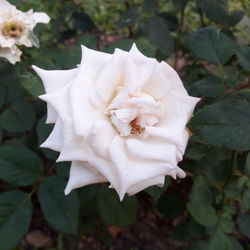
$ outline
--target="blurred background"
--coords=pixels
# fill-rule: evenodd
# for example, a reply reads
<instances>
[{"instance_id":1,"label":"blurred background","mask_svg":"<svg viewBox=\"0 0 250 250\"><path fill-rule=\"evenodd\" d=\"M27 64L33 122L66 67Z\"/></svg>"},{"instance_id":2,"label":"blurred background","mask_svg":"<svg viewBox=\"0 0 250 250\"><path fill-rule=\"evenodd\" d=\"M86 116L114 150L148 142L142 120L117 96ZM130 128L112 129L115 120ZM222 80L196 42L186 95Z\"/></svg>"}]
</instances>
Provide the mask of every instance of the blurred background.
<instances>
[{"instance_id":1,"label":"blurred background","mask_svg":"<svg viewBox=\"0 0 250 250\"><path fill-rule=\"evenodd\" d=\"M37 249L56 250L167 250L250 250L250 244L250 113L250 77L250 0L244 0L46 0L42 1L30 0L10 0L21 11L35 10L47 13L51 19L49 24L36 25L35 33L40 41L40 48L22 48L23 54L20 62L13 66L0 57L0 246L0 250L33 250ZM45 69L65 69L74 68L80 61L81 56L80 43L90 48L112 53L116 47L128 51L134 41L137 45L140 51L147 56L167 61L180 75L190 95L203 98L196 110L201 112L191 120L189 128L195 134L190 141L184 160L179 164L189 175L184 179L175 181L167 177L164 188L152 187L132 197L126 197L121 204L115 192L108 189L106 184L92 185L74 191L66 198L63 192L69 173L69 163L55 163L58 154L49 150L38 148L52 130L53 125L45 125L46 113L46 104L36 97L45 92L40 80L30 67L34 64ZM234 101L230 107L225 105L225 99Z\"/></svg>"}]
</instances>

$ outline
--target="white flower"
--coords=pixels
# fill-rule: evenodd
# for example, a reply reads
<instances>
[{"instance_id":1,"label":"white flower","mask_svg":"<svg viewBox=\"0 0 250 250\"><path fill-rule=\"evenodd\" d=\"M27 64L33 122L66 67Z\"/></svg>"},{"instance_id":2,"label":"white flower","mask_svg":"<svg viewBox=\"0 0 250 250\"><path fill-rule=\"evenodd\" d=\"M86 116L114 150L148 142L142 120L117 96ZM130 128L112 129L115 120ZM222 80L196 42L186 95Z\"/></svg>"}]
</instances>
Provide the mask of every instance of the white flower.
<instances>
[{"instance_id":1,"label":"white flower","mask_svg":"<svg viewBox=\"0 0 250 250\"><path fill-rule=\"evenodd\" d=\"M185 177L185 172L176 165L182 159L189 137L186 125L199 99L188 95L178 75L173 68L164 62L159 63L156 59L145 57L134 44L129 52L118 49L112 55L82 47L82 60L79 67L71 70L61 70L47 71L34 66L35 70L41 78L45 86L46 94L39 97L47 102L48 112L47 123L55 123L54 129L48 138L41 146L61 152L57 161L72 161L69 180L65 191L66 195L73 189L94 183L109 182L111 187L115 189L122 200L125 193L132 195L152 185L164 186L165 175L169 175L175 179Z\"/></svg>"},{"instance_id":2,"label":"white flower","mask_svg":"<svg viewBox=\"0 0 250 250\"><path fill-rule=\"evenodd\" d=\"M22 53L17 46L23 45L27 47L39 46L39 42L37 38L33 33L33 30L37 23L48 23L50 19L47 14L40 12L33 12L33 10L29 10L28 12L23 12L16 9L16 7L12 5L5 0L0 0L0 57L6 58L10 63L14 64L19 61L20 61L20 57Z\"/></svg>"}]
</instances>

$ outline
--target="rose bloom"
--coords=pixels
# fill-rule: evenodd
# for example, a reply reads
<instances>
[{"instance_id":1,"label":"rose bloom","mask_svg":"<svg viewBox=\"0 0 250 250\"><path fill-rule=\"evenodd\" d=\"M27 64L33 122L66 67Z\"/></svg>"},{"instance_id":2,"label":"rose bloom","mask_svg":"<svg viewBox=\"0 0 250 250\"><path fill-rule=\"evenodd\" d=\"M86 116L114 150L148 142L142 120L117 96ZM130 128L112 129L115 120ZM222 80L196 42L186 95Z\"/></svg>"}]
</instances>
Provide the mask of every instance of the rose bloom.
<instances>
[{"instance_id":1,"label":"rose bloom","mask_svg":"<svg viewBox=\"0 0 250 250\"><path fill-rule=\"evenodd\" d=\"M37 23L48 23L50 19L47 14L40 12L33 12L33 10L29 10L28 12L24 12L17 10L15 6L12 5L5 0L0 0L0 57L6 58L10 63L14 64L19 61L20 61L20 57L22 53L17 46L23 45L27 47L39 46L39 42L37 38L33 33L33 30Z\"/></svg>"},{"instance_id":2,"label":"rose bloom","mask_svg":"<svg viewBox=\"0 0 250 250\"><path fill-rule=\"evenodd\" d=\"M70 193L73 189L94 183L109 182L111 187L117 191L121 201L126 193L132 195L152 185L163 186L166 174L175 179L185 177L185 172L176 165L182 158L189 138L189 134L186 125L192 114L195 106L200 99L189 96L175 70L164 61L159 63L156 59L145 57L134 44L129 52L117 49L111 54L95 51L82 46L82 59L78 68L67 70L59 70L47 71L33 66L43 82L47 93L39 97L46 102L48 110L47 123L55 123L54 129L48 138L41 146L61 152L57 161L72 161L69 180L64 194Z\"/></svg>"}]
</instances>

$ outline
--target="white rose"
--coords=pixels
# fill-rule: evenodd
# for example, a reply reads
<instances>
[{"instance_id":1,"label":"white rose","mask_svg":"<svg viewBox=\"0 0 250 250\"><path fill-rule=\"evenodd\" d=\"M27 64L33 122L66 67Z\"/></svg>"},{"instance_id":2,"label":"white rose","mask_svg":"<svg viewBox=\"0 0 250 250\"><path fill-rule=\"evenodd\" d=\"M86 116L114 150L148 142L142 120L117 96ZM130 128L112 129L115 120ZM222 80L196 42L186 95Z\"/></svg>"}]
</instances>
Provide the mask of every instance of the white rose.
<instances>
[{"instance_id":1,"label":"white rose","mask_svg":"<svg viewBox=\"0 0 250 250\"><path fill-rule=\"evenodd\" d=\"M82 47L82 60L78 68L67 70L59 70L47 71L34 66L34 69L42 79L47 94L39 97L47 102L48 112L47 123L55 123L54 129L48 138L41 146L61 152L57 161L72 161L69 180L64 194L68 194L72 190L92 183L109 182L111 187L115 189L122 200L126 192L132 195L152 185L163 186L166 174L172 177L185 177L185 172L176 165L182 159L189 137L186 125L193 112L195 106L200 99L189 96L175 70L165 62L159 63L156 59L145 57L134 44L129 52L118 49L112 55Z\"/></svg>"},{"instance_id":2,"label":"white rose","mask_svg":"<svg viewBox=\"0 0 250 250\"><path fill-rule=\"evenodd\" d=\"M15 6L12 5L5 0L0 0L0 57L6 58L10 63L14 64L19 61L20 61L20 57L22 53L17 46L23 45L27 47L39 46L39 42L37 38L33 33L33 30L37 23L48 23L50 19L46 13L38 12L33 12L33 10L29 10L28 12L24 12L17 10Z\"/></svg>"}]
</instances>

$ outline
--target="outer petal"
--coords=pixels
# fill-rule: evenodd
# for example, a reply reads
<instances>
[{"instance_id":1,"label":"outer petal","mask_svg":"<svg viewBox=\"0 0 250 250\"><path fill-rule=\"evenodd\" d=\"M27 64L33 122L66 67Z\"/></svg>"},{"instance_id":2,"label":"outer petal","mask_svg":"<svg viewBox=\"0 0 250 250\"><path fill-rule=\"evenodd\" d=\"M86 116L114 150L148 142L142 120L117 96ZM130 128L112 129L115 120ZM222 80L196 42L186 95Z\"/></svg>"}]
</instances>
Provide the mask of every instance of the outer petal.
<instances>
[{"instance_id":1,"label":"outer petal","mask_svg":"<svg viewBox=\"0 0 250 250\"><path fill-rule=\"evenodd\" d=\"M5 0L1 0L0 3L0 12L10 12L16 10L16 7L10 4L9 2Z\"/></svg>"},{"instance_id":2,"label":"outer petal","mask_svg":"<svg viewBox=\"0 0 250 250\"><path fill-rule=\"evenodd\" d=\"M156 186L163 187L165 180L165 176L157 176L159 177L151 178L149 179L135 184L135 185L129 187L129 190L128 188L127 192L130 196L135 194L151 186L158 185Z\"/></svg>"},{"instance_id":3,"label":"outer petal","mask_svg":"<svg viewBox=\"0 0 250 250\"><path fill-rule=\"evenodd\" d=\"M36 23L49 23L50 19L50 18L46 13L40 12L37 12L33 13L32 17L33 17Z\"/></svg>"},{"instance_id":4,"label":"outer petal","mask_svg":"<svg viewBox=\"0 0 250 250\"><path fill-rule=\"evenodd\" d=\"M79 68L79 73L77 77L70 87L70 99L72 110L73 121L75 129L76 134L84 136L88 135L94 123L101 117L102 117L102 113L90 102L89 98L89 94L90 90L94 83L98 75L106 63L110 60L111 56L112 55L108 54L91 50L85 47L82 47L82 52L83 54L81 64Z\"/></svg>"},{"instance_id":5,"label":"outer petal","mask_svg":"<svg viewBox=\"0 0 250 250\"><path fill-rule=\"evenodd\" d=\"M171 165L176 166L177 165L176 156L176 148L175 144L171 144L166 142L167 141L156 139L158 138L149 137L149 138L142 140L144 139L127 139L126 142L128 153L128 154L132 159L136 157L138 160L151 161L151 163L154 161L166 162Z\"/></svg>"},{"instance_id":6,"label":"outer petal","mask_svg":"<svg viewBox=\"0 0 250 250\"><path fill-rule=\"evenodd\" d=\"M60 152L62 146L63 138L63 124L61 120L59 119L58 119L51 133L47 139L46 140L46 141L41 144L40 147L48 148L56 151Z\"/></svg>"},{"instance_id":7,"label":"outer petal","mask_svg":"<svg viewBox=\"0 0 250 250\"><path fill-rule=\"evenodd\" d=\"M46 93L51 93L56 91L62 88L66 85L69 84L72 79L76 76L78 72L78 68L67 70L44 70L33 65L32 68L34 69L41 79L43 83ZM55 123L58 117L58 115L56 111L53 107L53 106L48 103L47 104L47 118L46 123Z\"/></svg>"},{"instance_id":8,"label":"outer petal","mask_svg":"<svg viewBox=\"0 0 250 250\"><path fill-rule=\"evenodd\" d=\"M155 177L166 175L171 175L175 174L175 170L176 166L172 166L172 165L166 162L161 161L157 162L153 160L143 159L133 156L129 157L127 149L125 143L125 139L121 138L120 136L116 136L115 138L109 146L109 153L111 160L115 166L118 172L118 187L114 187L118 193L122 201L124 195L128 190L129 188L137 183L142 182Z\"/></svg>"},{"instance_id":9,"label":"outer petal","mask_svg":"<svg viewBox=\"0 0 250 250\"><path fill-rule=\"evenodd\" d=\"M18 53L12 53L11 49L9 48L0 48L0 57L3 57L7 59L10 63L15 64L15 63L20 61L20 57L22 53L21 52L17 54Z\"/></svg>"},{"instance_id":10,"label":"outer petal","mask_svg":"<svg viewBox=\"0 0 250 250\"><path fill-rule=\"evenodd\" d=\"M111 100L111 98L113 98L116 91L117 87L123 85L123 72L124 62L127 60L128 54L127 52L117 49L116 49L112 57L108 62L102 69L98 75L94 84L90 92L90 99L93 105L94 105L100 109L100 110L104 110Z\"/></svg>"},{"instance_id":11,"label":"outer petal","mask_svg":"<svg viewBox=\"0 0 250 250\"><path fill-rule=\"evenodd\" d=\"M53 123L55 123L58 117L58 114L57 113L51 105L47 103L47 115L46 124Z\"/></svg>"},{"instance_id":12,"label":"outer petal","mask_svg":"<svg viewBox=\"0 0 250 250\"><path fill-rule=\"evenodd\" d=\"M162 61L161 64L162 64L162 68L166 77L171 84L171 91L180 92L178 93L188 95L186 89L185 89L181 80L179 76L175 70L168 64L166 62Z\"/></svg>"},{"instance_id":13,"label":"outer petal","mask_svg":"<svg viewBox=\"0 0 250 250\"><path fill-rule=\"evenodd\" d=\"M152 74L156 65L158 64L157 60L152 58L149 58L143 55L137 48L135 44L134 43L130 51L129 52L130 57L131 57L136 65L138 73L138 76L134 85L130 87L131 91L136 91L140 89L148 80Z\"/></svg>"},{"instance_id":14,"label":"outer petal","mask_svg":"<svg viewBox=\"0 0 250 250\"><path fill-rule=\"evenodd\" d=\"M72 190L81 187L91 184L98 183L106 182L107 181L104 176L103 176L89 165L88 163L82 162L77 162L73 161L71 165L70 173L70 177L69 178L68 183L65 189L65 195L69 194Z\"/></svg>"},{"instance_id":15,"label":"outer petal","mask_svg":"<svg viewBox=\"0 0 250 250\"><path fill-rule=\"evenodd\" d=\"M52 93L39 96L39 98L47 102L59 116L62 121L63 121L68 118L71 118L71 111L69 99L69 93L68 95L70 85L69 84L61 88L57 91L53 92Z\"/></svg>"},{"instance_id":16,"label":"outer petal","mask_svg":"<svg viewBox=\"0 0 250 250\"><path fill-rule=\"evenodd\" d=\"M185 95L174 92L170 92L170 94L166 96L162 102L164 107L165 115L158 125L153 127L146 127L145 132L146 135L161 138L166 140L166 142L173 144L177 146L177 155L178 161L182 160L182 154L183 156L188 141L189 135L186 129L186 125L188 121L191 117L196 104L199 102L200 98L191 97L186 94Z\"/></svg>"},{"instance_id":17,"label":"outer petal","mask_svg":"<svg viewBox=\"0 0 250 250\"><path fill-rule=\"evenodd\" d=\"M91 149L82 136L79 136L75 135L73 128L72 120L69 118L63 120L63 139L60 152L61 152L57 160L57 162L62 161L88 161L93 157L93 153Z\"/></svg>"},{"instance_id":18,"label":"outer petal","mask_svg":"<svg viewBox=\"0 0 250 250\"><path fill-rule=\"evenodd\" d=\"M155 98L155 100L157 100L161 99L167 95L170 90L172 84L170 81L170 79L168 79L164 70L163 62L159 63L157 63L151 76L145 84L144 83L143 90L146 94L147 93Z\"/></svg>"},{"instance_id":19,"label":"outer petal","mask_svg":"<svg viewBox=\"0 0 250 250\"><path fill-rule=\"evenodd\" d=\"M39 76L43 82L46 93L50 93L58 90L67 84L74 78L75 78L79 70L78 68L67 70L45 70L33 65L32 67Z\"/></svg>"}]
</instances>

